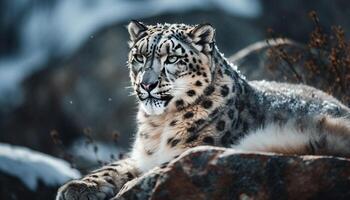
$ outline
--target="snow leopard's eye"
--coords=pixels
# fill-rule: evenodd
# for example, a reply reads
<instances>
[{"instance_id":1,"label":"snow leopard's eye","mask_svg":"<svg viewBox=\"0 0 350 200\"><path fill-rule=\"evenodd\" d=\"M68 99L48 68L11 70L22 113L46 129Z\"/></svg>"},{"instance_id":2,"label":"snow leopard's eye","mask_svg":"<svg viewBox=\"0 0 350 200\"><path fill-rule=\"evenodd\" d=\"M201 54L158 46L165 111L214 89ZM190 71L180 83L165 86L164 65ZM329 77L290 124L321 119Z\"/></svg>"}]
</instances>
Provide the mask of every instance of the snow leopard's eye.
<instances>
[{"instance_id":1,"label":"snow leopard's eye","mask_svg":"<svg viewBox=\"0 0 350 200\"><path fill-rule=\"evenodd\" d=\"M134 57L135 60L140 63L144 63L144 56L140 54L135 54Z\"/></svg>"},{"instance_id":2,"label":"snow leopard's eye","mask_svg":"<svg viewBox=\"0 0 350 200\"><path fill-rule=\"evenodd\" d=\"M177 62L179 58L179 56L168 56L165 62L167 64L173 64Z\"/></svg>"}]
</instances>

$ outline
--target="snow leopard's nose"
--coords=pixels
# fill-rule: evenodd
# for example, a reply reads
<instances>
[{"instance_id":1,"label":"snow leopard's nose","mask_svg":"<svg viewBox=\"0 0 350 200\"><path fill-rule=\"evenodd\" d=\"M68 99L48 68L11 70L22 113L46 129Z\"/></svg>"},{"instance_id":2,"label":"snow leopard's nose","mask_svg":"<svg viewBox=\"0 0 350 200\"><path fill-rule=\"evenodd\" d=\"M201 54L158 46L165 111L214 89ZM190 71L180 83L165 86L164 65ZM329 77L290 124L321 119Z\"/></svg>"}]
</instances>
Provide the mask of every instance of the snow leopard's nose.
<instances>
[{"instance_id":1,"label":"snow leopard's nose","mask_svg":"<svg viewBox=\"0 0 350 200\"><path fill-rule=\"evenodd\" d=\"M155 88L157 87L159 81L158 80L158 76L156 72L150 68L147 68L142 75L141 86L142 88L148 92L150 92Z\"/></svg>"},{"instance_id":2,"label":"snow leopard's nose","mask_svg":"<svg viewBox=\"0 0 350 200\"><path fill-rule=\"evenodd\" d=\"M150 92L155 88L157 87L158 83L158 81L151 83L141 83L141 87L148 92Z\"/></svg>"}]
</instances>

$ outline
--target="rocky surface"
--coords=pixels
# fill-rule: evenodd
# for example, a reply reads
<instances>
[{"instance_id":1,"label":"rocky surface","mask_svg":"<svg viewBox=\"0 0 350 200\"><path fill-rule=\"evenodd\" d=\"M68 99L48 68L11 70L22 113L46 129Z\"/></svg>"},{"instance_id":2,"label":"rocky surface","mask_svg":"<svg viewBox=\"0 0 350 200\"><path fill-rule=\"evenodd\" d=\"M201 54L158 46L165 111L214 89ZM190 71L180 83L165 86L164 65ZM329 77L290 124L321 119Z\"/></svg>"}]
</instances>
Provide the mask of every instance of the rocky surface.
<instances>
[{"instance_id":1,"label":"rocky surface","mask_svg":"<svg viewBox=\"0 0 350 200\"><path fill-rule=\"evenodd\" d=\"M210 199L240 199L244 200L253 199L350 199L350 160L342 158L319 156L290 156L271 154L244 153L235 151L231 149L217 148L208 148L199 147L185 153L165 167L156 169L140 178L128 183L126 187L119 193L116 199L126 199L139 200L149 199L153 200L164 199L185 199L189 200Z\"/></svg>"}]
</instances>

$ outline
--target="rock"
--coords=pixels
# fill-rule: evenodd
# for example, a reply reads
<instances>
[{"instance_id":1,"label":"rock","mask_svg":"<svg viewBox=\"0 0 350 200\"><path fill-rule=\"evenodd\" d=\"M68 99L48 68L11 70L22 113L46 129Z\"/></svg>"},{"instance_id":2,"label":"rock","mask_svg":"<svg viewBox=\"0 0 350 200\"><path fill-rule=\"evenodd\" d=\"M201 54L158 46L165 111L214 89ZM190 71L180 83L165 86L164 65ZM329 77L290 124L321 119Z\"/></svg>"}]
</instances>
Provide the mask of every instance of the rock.
<instances>
[{"instance_id":1,"label":"rock","mask_svg":"<svg viewBox=\"0 0 350 200\"><path fill-rule=\"evenodd\" d=\"M275 58L274 50L278 47L280 49L289 53L294 53L300 51L304 51L304 47L290 40L282 39L271 39L267 40L258 41L242 49L229 57L229 61L235 64L243 75L249 80L267 80L284 81L284 71L280 70L275 70L274 66L280 66L285 68L286 63L282 60L273 59ZM275 61L273 65L271 61ZM301 67L298 67L299 70Z\"/></svg>"},{"instance_id":2,"label":"rock","mask_svg":"<svg viewBox=\"0 0 350 200\"><path fill-rule=\"evenodd\" d=\"M229 57L229 60L236 65L243 75L245 75L248 80L264 80L297 83L309 81L311 84L310 72L304 65L311 59L316 59L316 55L312 54L307 46L308 45L301 44L289 39L273 38L256 42L242 49ZM317 80L317 85L313 84L315 87L320 86L326 81L324 80ZM321 61L318 56L317 59L321 62L326 62L326 60ZM285 58L280 54L286 54ZM300 78L294 76L297 74Z\"/></svg>"},{"instance_id":3,"label":"rock","mask_svg":"<svg viewBox=\"0 0 350 200\"><path fill-rule=\"evenodd\" d=\"M350 160L344 158L321 156L292 156L263 153L256 153L238 152L232 149L209 147L198 147L186 152L163 168L158 168L147 174L128 183L115 199L130 199L134 200L149 199L153 200L164 199L185 199L189 200L208 199L240 199L244 200L251 199L350 199Z\"/></svg>"},{"instance_id":4,"label":"rock","mask_svg":"<svg viewBox=\"0 0 350 200\"><path fill-rule=\"evenodd\" d=\"M244 48L233 55L228 59L237 65L242 74L246 76L248 80L261 80L276 81L294 83L301 83L315 87L328 93L340 100L346 105L350 106L350 93L346 86L350 84L350 78L346 78L350 72L349 64L350 60L349 51L341 49L341 42L336 42L332 39L335 33L327 34L328 44L318 48L311 48L309 44L318 40L314 36L307 45L303 44L287 39L275 38L256 42ZM343 53L337 55L337 59L336 64L333 59L335 51ZM343 74L336 72L340 70Z\"/></svg>"},{"instance_id":5,"label":"rock","mask_svg":"<svg viewBox=\"0 0 350 200\"><path fill-rule=\"evenodd\" d=\"M1 183L0 192L0 199L9 200L20 200L24 199L37 200L50 199L54 199L58 188L56 185L56 187L52 186L48 186L42 183L43 182L38 183L36 190L31 190L18 179L18 178L2 172L0 170L0 185Z\"/></svg>"}]
</instances>

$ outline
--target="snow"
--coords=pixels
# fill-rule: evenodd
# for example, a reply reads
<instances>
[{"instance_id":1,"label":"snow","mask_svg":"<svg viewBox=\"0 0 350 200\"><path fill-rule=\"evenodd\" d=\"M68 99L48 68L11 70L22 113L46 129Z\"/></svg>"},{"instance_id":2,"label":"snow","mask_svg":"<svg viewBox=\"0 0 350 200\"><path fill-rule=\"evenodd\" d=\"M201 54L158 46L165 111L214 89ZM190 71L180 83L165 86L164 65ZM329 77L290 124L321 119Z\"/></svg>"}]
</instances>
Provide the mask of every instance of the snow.
<instances>
[{"instance_id":1,"label":"snow","mask_svg":"<svg viewBox=\"0 0 350 200\"><path fill-rule=\"evenodd\" d=\"M34 191L36 190L39 180L49 186L57 186L61 185L71 179L75 179L81 176L77 170L70 168L69 163L60 159L38 152L29 149L24 147L14 146L8 144L0 143L0 171L1 171L16 177L22 181L28 188Z\"/></svg>"},{"instance_id":2,"label":"snow","mask_svg":"<svg viewBox=\"0 0 350 200\"><path fill-rule=\"evenodd\" d=\"M60 0L56 1L49 6L44 3L37 3L31 4L31 1L25 0L20 1L11 1L5 15L5 23L18 23L10 20L13 13L18 13L29 4L31 9L26 11L29 15L25 19L20 28L20 49L18 53L9 57L0 58L0 97L6 96L8 98L0 98L0 101L7 101L7 103L12 103L19 104L21 100L21 93L19 86L23 79L35 71L40 70L41 66L49 60L50 56L63 57L71 54L75 51L88 39L94 39L94 33L102 28L115 23L125 22L131 19L140 19L157 15L164 13L178 13L195 9L202 10L220 9L232 15L248 18L255 18L260 16L262 12L262 8L260 0L159 0L101 0L97 1L75 0Z\"/></svg>"}]
</instances>

